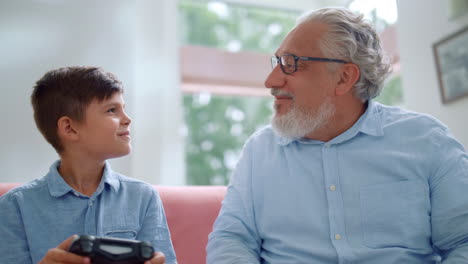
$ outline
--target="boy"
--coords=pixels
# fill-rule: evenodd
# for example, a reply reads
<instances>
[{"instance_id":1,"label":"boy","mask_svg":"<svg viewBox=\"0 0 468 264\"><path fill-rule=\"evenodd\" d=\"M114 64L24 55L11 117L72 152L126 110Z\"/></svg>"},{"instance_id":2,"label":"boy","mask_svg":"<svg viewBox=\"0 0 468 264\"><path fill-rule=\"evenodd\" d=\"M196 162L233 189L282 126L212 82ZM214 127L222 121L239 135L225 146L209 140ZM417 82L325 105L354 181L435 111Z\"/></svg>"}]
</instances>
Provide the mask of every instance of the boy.
<instances>
[{"instance_id":1,"label":"boy","mask_svg":"<svg viewBox=\"0 0 468 264\"><path fill-rule=\"evenodd\" d=\"M15 189L0 197L0 263L90 263L89 258L76 255L67 251L74 234L84 234L151 241L156 251L154 258L146 262L154 264L176 263L175 255L166 221L162 203L158 194L151 185L113 172L106 160L127 155L131 149L129 128L131 120L125 111L122 83L112 74L95 67L67 67L47 72L36 84L31 97L36 125L45 138L55 149L61 158L51 166L47 175Z\"/></svg>"}]
</instances>

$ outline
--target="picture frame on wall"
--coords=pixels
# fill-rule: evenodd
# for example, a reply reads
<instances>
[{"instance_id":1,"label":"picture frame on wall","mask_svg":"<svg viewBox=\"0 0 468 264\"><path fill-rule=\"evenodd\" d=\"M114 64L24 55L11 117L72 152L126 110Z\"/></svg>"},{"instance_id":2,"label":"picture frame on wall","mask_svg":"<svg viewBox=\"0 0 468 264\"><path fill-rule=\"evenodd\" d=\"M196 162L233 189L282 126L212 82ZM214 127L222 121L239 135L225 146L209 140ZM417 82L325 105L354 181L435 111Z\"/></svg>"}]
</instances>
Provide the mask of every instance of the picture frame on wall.
<instances>
[{"instance_id":1,"label":"picture frame on wall","mask_svg":"<svg viewBox=\"0 0 468 264\"><path fill-rule=\"evenodd\" d=\"M442 103L446 104L464 97L468 95L468 27L466 27L461 30L450 35L434 44L433 49L441 95Z\"/></svg>"}]
</instances>

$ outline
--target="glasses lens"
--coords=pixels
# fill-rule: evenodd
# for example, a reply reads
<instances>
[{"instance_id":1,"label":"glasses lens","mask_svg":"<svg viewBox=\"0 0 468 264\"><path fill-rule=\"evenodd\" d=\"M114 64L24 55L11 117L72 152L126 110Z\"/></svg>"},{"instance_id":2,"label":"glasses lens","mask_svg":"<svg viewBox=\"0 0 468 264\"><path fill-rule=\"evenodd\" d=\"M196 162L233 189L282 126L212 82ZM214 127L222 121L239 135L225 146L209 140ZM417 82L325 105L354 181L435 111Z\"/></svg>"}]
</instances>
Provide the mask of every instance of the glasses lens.
<instances>
[{"instance_id":1,"label":"glasses lens","mask_svg":"<svg viewBox=\"0 0 468 264\"><path fill-rule=\"evenodd\" d=\"M295 72L296 67L295 62L294 56L290 55L282 55L280 59L281 59L281 64L283 69L285 73L291 73Z\"/></svg>"},{"instance_id":2,"label":"glasses lens","mask_svg":"<svg viewBox=\"0 0 468 264\"><path fill-rule=\"evenodd\" d=\"M278 63L278 58L276 56L272 56L271 59L271 66L273 70L277 65Z\"/></svg>"}]
</instances>

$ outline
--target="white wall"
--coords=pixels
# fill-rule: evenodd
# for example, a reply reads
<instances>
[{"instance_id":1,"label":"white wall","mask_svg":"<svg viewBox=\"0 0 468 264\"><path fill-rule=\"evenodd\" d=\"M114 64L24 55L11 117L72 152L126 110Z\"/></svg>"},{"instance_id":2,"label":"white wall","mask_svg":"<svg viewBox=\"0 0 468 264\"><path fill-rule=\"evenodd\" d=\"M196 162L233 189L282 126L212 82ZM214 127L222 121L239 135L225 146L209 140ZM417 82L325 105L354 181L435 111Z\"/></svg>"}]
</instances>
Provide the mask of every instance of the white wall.
<instances>
[{"instance_id":1,"label":"white wall","mask_svg":"<svg viewBox=\"0 0 468 264\"><path fill-rule=\"evenodd\" d=\"M0 87L0 111L3 123L0 132L0 182L24 182L44 175L53 161L58 157L54 150L48 145L37 130L34 123L29 98L34 82L50 69L74 65L96 65L116 74L126 87L125 96L129 112L133 119L132 129L134 141L132 155L110 161L114 170L152 183L169 184L183 184L185 175L183 159L183 137L178 133L181 122L177 31L176 24L176 1L170 0L98 0L63 1L59 0L16 0L0 2L0 79L2 83ZM142 98L147 99L136 102Z\"/></svg>"},{"instance_id":2,"label":"white wall","mask_svg":"<svg viewBox=\"0 0 468 264\"><path fill-rule=\"evenodd\" d=\"M450 128L452 133L468 148L468 96L452 103L443 105L441 102L440 92L432 46L436 42L468 25L468 14L464 14L463 16L456 19L450 20L448 10L449 1L431 0L398 0L398 35L402 69L401 70L404 91L405 107L415 111L427 113L437 118L443 122Z\"/></svg>"}]
</instances>

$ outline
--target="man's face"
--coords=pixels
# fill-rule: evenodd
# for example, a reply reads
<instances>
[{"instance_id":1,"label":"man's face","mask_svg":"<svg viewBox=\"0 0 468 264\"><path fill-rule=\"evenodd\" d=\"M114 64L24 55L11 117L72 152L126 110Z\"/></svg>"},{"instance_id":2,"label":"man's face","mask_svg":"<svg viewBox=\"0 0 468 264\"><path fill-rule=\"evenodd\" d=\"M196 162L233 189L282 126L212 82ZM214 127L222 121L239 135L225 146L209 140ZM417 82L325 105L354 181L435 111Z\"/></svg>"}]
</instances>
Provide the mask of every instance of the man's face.
<instances>
[{"instance_id":1,"label":"man's face","mask_svg":"<svg viewBox=\"0 0 468 264\"><path fill-rule=\"evenodd\" d=\"M336 76L327 67L327 62L320 62L299 60L297 66L297 71L291 74L284 74L279 64L275 67L265 81L266 88L272 88L271 92L275 99L274 105L275 113L272 122L274 128L283 136L295 138L303 137L324 126L334 114L334 83ZM292 54L297 56L320 57L324 57L319 47L319 40L323 36L327 29L326 25L315 23L300 24L288 34L275 54L277 57L286 54Z\"/></svg>"},{"instance_id":2,"label":"man's face","mask_svg":"<svg viewBox=\"0 0 468 264\"><path fill-rule=\"evenodd\" d=\"M130 136L130 130L129 126L131 121L130 117L126 113L124 108L125 104L121 93L116 93L109 98L100 102L96 100L92 101L85 111L85 119L76 127L79 137L79 147L84 154L94 158L103 160L127 155L131 151Z\"/></svg>"}]
</instances>

